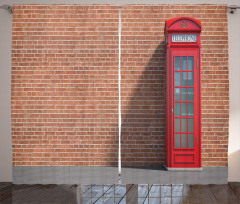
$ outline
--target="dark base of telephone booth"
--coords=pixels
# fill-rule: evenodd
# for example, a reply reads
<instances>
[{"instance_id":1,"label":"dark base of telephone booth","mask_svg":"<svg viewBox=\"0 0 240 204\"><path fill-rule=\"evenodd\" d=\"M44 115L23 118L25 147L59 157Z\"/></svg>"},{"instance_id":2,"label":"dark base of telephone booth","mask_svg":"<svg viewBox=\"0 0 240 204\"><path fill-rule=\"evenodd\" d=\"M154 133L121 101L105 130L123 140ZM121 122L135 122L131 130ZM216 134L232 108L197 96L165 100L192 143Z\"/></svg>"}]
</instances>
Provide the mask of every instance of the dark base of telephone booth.
<instances>
[{"instance_id":1,"label":"dark base of telephone booth","mask_svg":"<svg viewBox=\"0 0 240 204\"><path fill-rule=\"evenodd\" d=\"M201 166L200 168L181 168L167 167L165 164L164 166L165 170L168 171L202 171L202 170Z\"/></svg>"}]
</instances>

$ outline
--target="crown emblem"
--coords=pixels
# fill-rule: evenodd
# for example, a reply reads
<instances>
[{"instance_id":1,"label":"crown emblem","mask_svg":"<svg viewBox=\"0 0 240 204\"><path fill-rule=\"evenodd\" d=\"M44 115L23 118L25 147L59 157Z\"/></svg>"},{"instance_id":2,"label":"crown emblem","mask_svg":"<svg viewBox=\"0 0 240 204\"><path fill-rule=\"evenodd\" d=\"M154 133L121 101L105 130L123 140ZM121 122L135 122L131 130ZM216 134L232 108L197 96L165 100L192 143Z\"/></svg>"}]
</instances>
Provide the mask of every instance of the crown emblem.
<instances>
[{"instance_id":1,"label":"crown emblem","mask_svg":"<svg viewBox=\"0 0 240 204\"><path fill-rule=\"evenodd\" d=\"M184 20L181 24L181 28L187 28L187 22L185 21Z\"/></svg>"}]
</instances>

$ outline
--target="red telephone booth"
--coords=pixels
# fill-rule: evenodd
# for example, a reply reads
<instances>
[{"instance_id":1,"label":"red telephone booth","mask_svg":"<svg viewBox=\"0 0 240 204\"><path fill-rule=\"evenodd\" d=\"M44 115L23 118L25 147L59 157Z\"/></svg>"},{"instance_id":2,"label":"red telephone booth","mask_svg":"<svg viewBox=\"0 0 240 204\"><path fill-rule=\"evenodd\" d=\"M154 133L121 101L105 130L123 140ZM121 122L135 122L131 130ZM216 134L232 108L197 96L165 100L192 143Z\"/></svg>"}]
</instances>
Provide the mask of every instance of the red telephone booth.
<instances>
[{"instance_id":1,"label":"red telephone booth","mask_svg":"<svg viewBox=\"0 0 240 204\"><path fill-rule=\"evenodd\" d=\"M201 77L200 75L201 71L201 44L200 40L201 26L201 22L197 19L186 17L180 17L167 20L165 26L166 48L166 166L167 170L201 170L201 97L200 93Z\"/></svg>"}]
</instances>

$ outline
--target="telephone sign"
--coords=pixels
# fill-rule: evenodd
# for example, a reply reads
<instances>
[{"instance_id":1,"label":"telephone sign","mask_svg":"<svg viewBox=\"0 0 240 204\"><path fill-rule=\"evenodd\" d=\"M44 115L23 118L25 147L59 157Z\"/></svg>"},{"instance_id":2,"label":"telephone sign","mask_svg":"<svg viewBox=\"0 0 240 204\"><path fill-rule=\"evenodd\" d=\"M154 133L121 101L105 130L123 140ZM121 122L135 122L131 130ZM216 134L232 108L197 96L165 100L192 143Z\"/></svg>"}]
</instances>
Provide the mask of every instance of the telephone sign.
<instances>
[{"instance_id":1,"label":"telephone sign","mask_svg":"<svg viewBox=\"0 0 240 204\"><path fill-rule=\"evenodd\" d=\"M172 42L196 42L197 40L197 36L195 35L182 35L178 34L180 35L173 34L172 37Z\"/></svg>"}]
</instances>

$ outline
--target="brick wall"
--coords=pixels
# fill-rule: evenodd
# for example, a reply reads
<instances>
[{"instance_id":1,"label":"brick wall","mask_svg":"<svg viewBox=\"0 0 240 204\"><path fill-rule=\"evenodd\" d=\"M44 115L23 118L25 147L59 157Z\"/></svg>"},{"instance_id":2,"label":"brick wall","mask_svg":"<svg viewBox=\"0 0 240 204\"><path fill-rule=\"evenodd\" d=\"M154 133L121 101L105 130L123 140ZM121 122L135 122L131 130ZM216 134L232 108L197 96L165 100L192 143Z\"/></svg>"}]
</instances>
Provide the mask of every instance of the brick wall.
<instances>
[{"instance_id":1,"label":"brick wall","mask_svg":"<svg viewBox=\"0 0 240 204\"><path fill-rule=\"evenodd\" d=\"M118 137L118 7L102 5L85 6L73 5L52 5L48 6L36 5L14 6L13 25L12 58L12 128L13 150L13 165L117 165ZM127 5L122 8L121 74L122 82L121 86L122 106L122 166L156 166L164 163L165 157L165 67L164 40L164 24L166 19L182 16L187 16L199 19L202 23L202 162L203 166L227 166L228 124L229 113L228 48L227 6L215 5L161 5L157 6L137 5Z\"/></svg>"},{"instance_id":2,"label":"brick wall","mask_svg":"<svg viewBox=\"0 0 240 204\"><path fill-rule=\"evenodd\" d=\"M122 132L122 155L123 165L155 166L163 164L165 160L165 83L164 27L166 19L182 16L186 16L199 19L202 23L202 128L202 166L226 166L228 157L227 149L228 145L229 92L228 69L228 35L227 12L227 6L207 5L162 5L158 6L136 5L130 5L122 7L122 110L123 125Z\"/></svg>"},{"instance_id":3,"label":"brick wall","mask_svg":"<svg viewBox=\"0 0 240 204\"><path fill-rule=\"evenodd\" d=\"M12 131L13 153L13 165L117 165L118 149L118 6L106 6L48 5L26 5L14 6L12 48Z\"/></svg>"}]
</instances>

